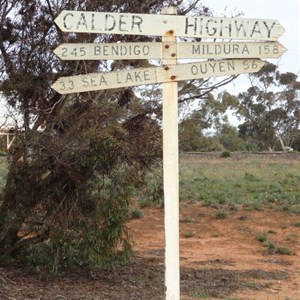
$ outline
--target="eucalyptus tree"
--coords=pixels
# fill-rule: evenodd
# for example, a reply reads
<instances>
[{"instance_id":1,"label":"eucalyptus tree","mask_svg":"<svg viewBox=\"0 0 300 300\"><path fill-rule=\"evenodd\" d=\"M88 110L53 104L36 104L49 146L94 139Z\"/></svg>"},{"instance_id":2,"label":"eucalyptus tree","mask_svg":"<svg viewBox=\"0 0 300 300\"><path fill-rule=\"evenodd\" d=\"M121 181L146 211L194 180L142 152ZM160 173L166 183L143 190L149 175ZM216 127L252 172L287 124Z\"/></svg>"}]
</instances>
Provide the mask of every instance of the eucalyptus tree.
<instances>
[{"instance_id":1,"label":"eucalyptus tree","mask_svg":"<svg viewBox=\"0 0 300 300\"><path fill-rule=\"evenodd\" d=\"M156 41L160 38L144 36L87 34L83 33L62 33L54 23L55 17L63 10L79 10L116 12L159 13L164 6L175 5L179 7L179 14L194 14L211 15L210 11L197 0L191 2L154 0L143 1L67 0L0 0L0 89L8 105L18 111L15 141L9 153L9 171L0 204L0 255L9 259L16 258L56 271L65 266L85 266L109 264L120 257L127 258L130 251L130 242L126 228L129 207L134 189L142 184L146 170L157 165L161 158L161 132L158 120L161 114L160 95L159 88L150 95L148 89L136 91L130 88L60 96L49 87L58 77L78 74L109 71L113 69L141 67L149 63L144 61L60 61L52 52L60 44L66 42L94 43ZM180 85L180 101L199 100L219 85L225 84L231 77L211 86L205 80L193 81Z\"/></svg>"},{"instance_id":2,"label":"eucalyptus tree","mask_svg":"<svg viewBox=\"0 0 300 300\"><path fill-rule=\"evenodd\" d=\"M251 84L247 91L240 93L237 97L239 102L236 114L241 118L242 122L239 126L239 130L240 136L254 143L258 149L266 149L273 150L279 144L281 149L285 150L286 148L291 147L299 129L300 121L300 100L299 96L300 84L297 80L297 75L291 72L281 73L275 64L267 63L259 72L250 76Z\"/></svg>"}]
</instances>

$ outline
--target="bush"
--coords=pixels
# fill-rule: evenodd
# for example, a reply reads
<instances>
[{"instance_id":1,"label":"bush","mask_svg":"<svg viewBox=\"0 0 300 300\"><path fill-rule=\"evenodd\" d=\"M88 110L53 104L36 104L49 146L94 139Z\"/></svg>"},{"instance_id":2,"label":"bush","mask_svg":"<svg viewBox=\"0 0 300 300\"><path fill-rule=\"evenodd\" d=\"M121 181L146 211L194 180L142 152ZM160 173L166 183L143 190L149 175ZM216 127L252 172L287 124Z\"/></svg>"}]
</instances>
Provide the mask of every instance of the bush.
<instances>
[{"instance_id":1,"label":"bush","mask_svg":"<svg viewBox=\"0 0 300 300\"><path fill-rule=\"evenodd\" d=\"M228 212L226 210L222 209L221 209L217 211L215 215L216 218L219 219L224 219L228 217Z\"/></svg>"},{"instance_id":2,"label":"bush","mask_svg":"<svg viewBox=\"0 0 300 300\"><path fill-rule=\"evenodd\" d=\"M17 164L10 164L0 212L0 260L5 257L15 259L22 264L35 266L37 270L42 270L58 273L67 268L85 267L89 268L104 267L112 267L120 261L125 262L131 254L130 240L126 225L129 219L131 202L144 179L147 170L152 167L156 167L161 158L160 127L150 118L146 117L125 119L123 124L120 120L125 118L115 114L120 112L109 105L105 106L105 112L94 103L88 107L84 101L81 108L80 103L68 108L61 117L59 124L60 128L55 128L54 134L33 133L26 135L27 142L32 148L29 160L19 160ZM23 242L17 232L23 232L34 237ZM15 147L23 147L23 141L13 143ZM17 149L12 155L23 153Z\"/></svg>"},{"instance_id":3,"label":"bush","mask_svg":"<svg viewBox=\"0 0 300 300\"><path fill-rule=\"evenodd\" d=\"M131 214L131 218L134 219L140 219L143 215L144 214L143 210L139 209L136 209L132 210Z\"/></svg>"},{"instance_id":4,"label":"bush","mask_svg":"<svg viewBox=\"0 0 300 300\"><path fill-rule=\"evenodd\" d=\"M224 151L221 153L221 157L223 158L227 158L231 156L230 152L228 151Z\"/></svg>"}]
</instances>

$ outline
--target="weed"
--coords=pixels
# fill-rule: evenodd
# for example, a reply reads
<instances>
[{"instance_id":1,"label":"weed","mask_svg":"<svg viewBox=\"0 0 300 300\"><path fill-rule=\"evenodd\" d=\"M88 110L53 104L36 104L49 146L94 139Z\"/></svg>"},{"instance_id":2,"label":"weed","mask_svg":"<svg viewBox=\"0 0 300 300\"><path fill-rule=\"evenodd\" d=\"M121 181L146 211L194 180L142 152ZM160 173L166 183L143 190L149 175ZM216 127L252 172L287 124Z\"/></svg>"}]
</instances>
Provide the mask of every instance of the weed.
<instances>
[{"instance_id":1,"label":"weed","mask_svg":"<svg viewBox=\"0 0 300 300\"><path fill-rule=\"evenodd\" d=\"M223 151L220 156L223 158L227 158L231 156L230 152L228 151Z\"/></svg>"},{"instance_id":2,"label":"weed","mask_svg":"<svg viewBox=\"0 0 300 300\"><path fill-rule=\"evenodd\" d=\"M261 232L256 236L256 240L262 243L266 242L268 238L267 235L267 233L265 232Z\"/></svg>"},{"instance_id":3,"label":"weed","mask_svg":"<svg viewBox=\"0 0 300 300\"><path fill-rule=\"evenodd\" d=\"M140 219L143 215L144 214L143 210L139 209L133 209L131 212L131 218L134 219Z\"/></svg>"},{"instance_id":4,"label":"weed","mask_svg":"<svg viewBox=\"0 0 300 300\"><path fill-rule=\"evenodd\" d=\"M275 253L278 254L283 255L287 255L292 256L290 255L295 255L295 251L294 253L293 251L286 247L278 247L275 249Z\"/></svg>"},{"instance_id":5,"label":"weed","mask_svg":"<svg viewBox=\"0 0 300 300\"><path fill-rule=\"evenodd\" d=\"M179 221L182 223L193 223L194 221L194 219L190 216L186 216L181 220Z\"/></svg>"},{"instance_id":6,"label":"weed","mask_svg":"<svg viewBox=\"0 0 300 300\"><path fill-rule=\"evenodd\" d=\"M298 222L293 225L296 227L300 227L300 222Z\"/></svg>"},{"instance_id":7,"label":"weed","mask_svg":"<svg viewBox=\"0 0 300 300\"><path fill-rule=\"evenodd\" d=\"M220 209L215 213L215 217L218 219L224 219L228 217L228 213L227 211L223 209Z\"/></svg>"},{"instance_id":8,"label":"weed","mask_svg":"<svg viewBox=\"0 0 300 300\"><path fill-rule=\"evenodd\" d=\"M273 230L268 230L267 233L270 234L277 234L277 232Z\"/></svg>"},{"instance_id":9,"label":"weed","mask_svg":"<svg viewBox=\"0 0 300 300\"><path fill-rule=\"evenodd\" d=\"M272 254L276 253L276 249L277 249L275 242L271 240L267 239L263 244L267 249L267 254Z\"/></svg>"},{"instance_id":10,"label":"weed","mask_svg":"<svg viewBox=\"0 0 300 300\"><path fill-rule=\"evenodd\" d=\"M195 232L193 231L187 231L184 235L185 238L190 238L195 236Z\"/></svg>"}]
</instances>

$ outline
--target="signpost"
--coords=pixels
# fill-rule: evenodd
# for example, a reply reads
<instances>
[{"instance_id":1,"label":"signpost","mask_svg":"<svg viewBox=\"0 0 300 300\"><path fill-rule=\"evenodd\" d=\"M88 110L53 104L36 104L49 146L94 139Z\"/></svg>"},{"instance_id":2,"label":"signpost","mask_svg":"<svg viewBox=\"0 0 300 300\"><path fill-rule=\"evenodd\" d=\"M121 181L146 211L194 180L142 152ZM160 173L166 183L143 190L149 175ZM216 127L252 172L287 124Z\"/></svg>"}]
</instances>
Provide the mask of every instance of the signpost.
<instances>
[{"instance_id":1,"label":"signpost","mask_svg":"<svg viewBox=\"0 0 300 300\"><path fill-rule=\"evenodd\" d=\"M275 20L227 18L176 16L176 8L165 8L161 15L73 11L62 11L55 21L62 31L67 32L102 33L110 34L158 36L162 36L162 42L152 43L70 44L63 44L55 49L55 53L63 60L140 59L157 59L162 60L162 66L156 67L115 71L107 73L99 73L62 77L53 84L52 88L61 94L66 94L157 83L163 83L163 156L164 178L165 224L165 276L166 300L180 300L179 239L179 194L178 171L178 107L177 82L181 80L187 80L258 72L265 63L257 58L279 58L286 50L281 44L275 41L284 33L283 27ZM210 40L221 39L223 42L177 43L176 36L206 38ZM201 59L202 61L177 65L178 58L183 59Z\"/></svg>"}]
</instances>

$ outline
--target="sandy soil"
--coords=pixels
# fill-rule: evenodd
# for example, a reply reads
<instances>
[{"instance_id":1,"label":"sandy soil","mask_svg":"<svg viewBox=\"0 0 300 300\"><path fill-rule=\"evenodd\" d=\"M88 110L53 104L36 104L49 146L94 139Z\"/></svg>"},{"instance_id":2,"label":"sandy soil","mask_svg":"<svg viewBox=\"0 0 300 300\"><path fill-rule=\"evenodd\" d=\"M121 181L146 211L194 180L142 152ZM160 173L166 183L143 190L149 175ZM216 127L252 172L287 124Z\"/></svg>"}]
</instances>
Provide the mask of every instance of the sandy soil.
<instances>
[{"instance_id":1,"label":"sandy soil","mask_svg":"<svg viewBox=\"0 0 300 300\"><path fill-rule=\"evenodd\" d=\"M181 204L180 211L180 250L181 268L186 268L194 270L217 270L224 271L224 282L226 286L226 271L233 271L243 275L249 275L249 281L245 284L240 283L237 289L233 288L232 292L225 291L224 299L230 295L230 299L259 299L263 300L272 299L300 299L300 228L294 225L300 221L300 217L286 212L268 210L256 211L231 211L228 217L220 220L215 217L216 209L204 207L199 204ZM134 250L143 257L162 258L164 254L163 247L164 242L163 209L147 209L142 219L131 222L130 226L135 244ZM281 255L268 250L256 237L262 232L267 232L268 240L272 240L277 247L285 247L293 251L296 255ZM212 295L215 293L203 292L196 292L188 297L183 287L182 299L203 298L208 294ZM217 296L223 298L218 291ZM184 287L184 277L181 283Z\"/></svg>"}]
</instances>

